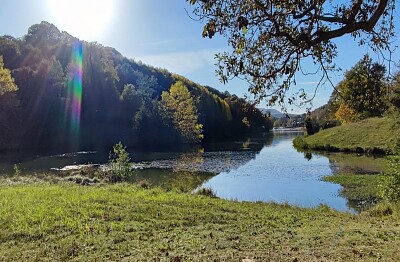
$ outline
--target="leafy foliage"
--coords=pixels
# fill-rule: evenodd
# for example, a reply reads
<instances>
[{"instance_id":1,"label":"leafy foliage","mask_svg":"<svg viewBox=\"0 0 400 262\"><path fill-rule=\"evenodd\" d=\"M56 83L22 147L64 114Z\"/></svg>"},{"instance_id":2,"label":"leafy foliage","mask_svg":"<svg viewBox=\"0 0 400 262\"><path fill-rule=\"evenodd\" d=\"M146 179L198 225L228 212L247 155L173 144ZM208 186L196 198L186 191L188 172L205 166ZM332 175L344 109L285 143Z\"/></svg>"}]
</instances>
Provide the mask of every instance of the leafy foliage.
<instances>
[{"instance_id":1,"label":"leafy foliage","mask_svg":"<svg viewBox=\"0 0 400 262\"><path fill-rule=\"evenodd\" d=\"M2 96L7 93L10 92L14 92L18 90L18 89L15 83L14 84L14 80L11 75L10 70L4 67L3 57L0 54L0 96Z\"/></svg>"},{"instance_id":2,"label":"leafy foliage","mask_svg":"<svg viewBox=\"0 0 400 262\"><path fill-rule=\"evenodd\" d=\"M356 119L355 114L356 116L356 113L354 109L343 103L339 105L339 107L335 114L336 118L343 124L351 123L355 121Z\"/></svg>"},{"instance_id":3,"label":"leafy foliage","mask_svg":"<svg viewBox=\"0 0 400 262\"><path fill-rule=\"evenodd\" d=\"M110 153L109 158L109 170L110 168L109 175L110 173L109 178L111 182L116 182L125 181L131 176L132 172L132 167L131 158L130 160L129 154L126 150L126 147L123 146L121 142L120 142L115 145L114 145L113 149Z\"/></svg>"},{"instance_id":4,"label":"leafy foliage","mask_svg":"<svg viewBox=\"0 0 400 262\"><path fill-rule=\"evenodd\" d=\"M204 137L202 134L202 124L198 124L198 119L197 110L195 106L192 98L188 89L182 82L178 81L178 82L171 86L169 93L164 91L161 96L162 97L161 104L162 108L165 113L167 118L171 119L175 129L177 129L182 138L183 142L188 143L196 143L200 141Z\"/></svg>"},{"instance_id":5,"label":"leafy foliage","mask_svg":"<svg viewBox=\"0 0 400 262\"><path fill-rule=\"evenodd\" d=\"M306 133L308 135L313 135L315 132L313 128L312 122L310 117L308 115L305 119L305 123Z\"/></svg>"},{"instance_id":6,"label":"leafy foliage","mask_svg":"<svg viewBox=\"0 0 400 262\"><path fill-rule=\"evenodd\" d=\"M250 128L251 126L251 125L247 117L245 117L242 119L242 123L247 127Z\"/></svg>"},{"instance_id":7,"label":"leafy foliage","mask_svg":"<svg viewBox=\"0 0 400 262\"><path fill-rule=\"evenodd\" d=\"M341 124L340 123L335 115L338 109L338 105L337 100L338 94L335 90L329 99L328 103L318 108L311 112L309 112L307 116L308 120L308 125L307 132L316 133L323 129L331 128Z\"/></svg>"},{"instance_id":8,"label":"leafy foliage","mask_svg":"<svg viewBox=\"0 0 400 262\"><path fill-rule=\"evenodd\" d=\"M371 58L366 54L356 65L346 72L344 80L339 83L338 90L340 92L340 96L338 96L340 105L337 114L337 118L343 122L341 123L350 122L359 119L364 119L369 117L380 116L387 110L387 93L384 78L386 68L378 63L373 63Z\"/></svg>"},{"instance_id":9,"label":"leafy foliage","mask_svg":"<svg viewBox=\"0 0 400 262\"><path fill-rule=\"evenodd\" d=\"M217 70L222 82L226 82L233 77L241 77L251 83L250 91L259 99L267 98L270 104L278 103L283 105L287 90L296 83L295 77L296 72L302 70L301 64L309 57L318 65L326 78L328 70L335 70L333 60L337 55L337 49L333 39L347 35L359 39L359 44L368 43L374 50L386 48L393 34L393 12L396 0L370 0L362 1L358 0L337 2L315 1L250 0L252 1L226 0L187 0L194 7L193 14L206 23L203 32L203 37L213 38L215 34L219 34L227 39L228 45L232 47L232 51L217 54L218 66ZM298 95L302 101L307 101L306 91L299 90ZM289 103L293 103L296 96L287 98Z\"/></svg>"},{"instance_id":10,"label":"leafy foliage","mask_svg":"<svg viewBox=\"0 0 400 262\"><path fill-rule=\"evenodd\" d=\"M397 72L389 86L390 86L390 90L389 101L392 106L392 110L393 108L395 112L399 113L400 111L400 71L398 72Z\"/></svg>"},{"instance_id":11,"label":"leafy foliage","mask_svg":"<svg viewBox=\"0 0 400 262\"><path fill-rule=\"evenodd\" d=\"M20 103L16 95L18 88L14 81L12 76L10 70L4 67L3 58L0 54L0 123L14 122L15 123L8 126L1 124L0 133L0 144L4 144L6 148L12 148L16 137L20 136L20 131L15 129L17 128L16 117L18 113L18 107Z\"/></svg>"},{"instance_id":12,"label":"leafy foliage","mask_svg":"<svg viewBox=\"0 0 400 262\"><path fill-rule=\"evenodd\" d=\"M15 165L14 163L13 171L14 169L14 176L21 176L21 171L16 163Z\"/></svg>"},{"instance_id":13,"label":"leafy foliage","mask_svg":"<svg viewBox=\"0 0 400 262\"><path fill-rule=\"evenodd\" d=\"M4 63L11 71L11 75L15 80L18 90L11 85L13 91L0 96L0 149L9 148L49 149L73 151L83 149L94 149L112 147L118 140L129 146L152 147L162 147L175 145L181 142L181 135L172 122L164 121L160 103L162 92L168 90L175 82L182 81L187 88L197 109L197 123L203 125L204 139L229 139L258 129L263 126L268 130L270 123L260 112L243 100L227 93L222 93L210 87L201 86L181 76L169 73L168 71L154 68L124 57L113 48L103 46L97 43L89 43L79 40L65 32L61 32L53 25L46 22L31 26L26 37L18 39L8 36L0 37L0 51L4 58ZM68 84L76 72L71 55L76 42L82 45L82 92L79 125L78 132L71 132L72 115L74 111L72 85ZM244 128L242 120L247 115L252 128Z\"/></svg>"},{"instance_id":14,"label":"leafy foliage","mask_svg":"<svg viewBox=\"0 0 400 262\"><path fill-rule=\"evenodd\" d=\"M384 198L385 198L391 201L399 201L400 199L400 154L398 153L394 155L389 157L388 166L387 178L384 184L384 190L383 194Z\"/></svg>"}]
</instances>

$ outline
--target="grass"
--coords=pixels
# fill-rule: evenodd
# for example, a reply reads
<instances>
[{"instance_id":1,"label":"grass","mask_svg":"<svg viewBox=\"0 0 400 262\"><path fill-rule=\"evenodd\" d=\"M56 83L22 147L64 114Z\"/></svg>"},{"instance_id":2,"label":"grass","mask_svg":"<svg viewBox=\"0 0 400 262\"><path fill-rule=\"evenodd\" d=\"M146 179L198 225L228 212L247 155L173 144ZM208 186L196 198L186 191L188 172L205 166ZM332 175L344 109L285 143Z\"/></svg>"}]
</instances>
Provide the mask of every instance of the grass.
<instances>
[{"instance_id":1,"label":"grass","mask_svg":"<svg viewBox=\"0 0 400 262\"><path fill-rule=\"evenodd\" d=\"M335 175L322 177L322 181L329 182L339 184L344 188L338 193L347 199L350 206L359 211L365 210L373 206L382 200L382 186L385 179L385 175L370 175L348 174L337 174Z\"/></svg>"},{"instance_id":2,"label":"grass","mask_svg":"<svg viewBox=\"0 0 400 262\"><path fill-rule=\"evenodd\" d=\"M317 150L340 151L356 152L379 153L384 153L391 150L397 139L395 130L392 119L388 117L382 118L371 118L354 123L323 130L313 135L302 138L296 138L294 141L294 145L298 148Z\"/></svg>"},{"instance_id":3,"label":"grass","mask_svg":"<svg viewBox=\"0 0 400 262\"><path fill-rule=\"evenodd\" d=\"M333 211L325 206L313 209L306 209L283 205L259 203L242 203L207 197L199 194L186 194L158 189L145 189L139 186L125 184L88 186L61 182L57 184L44 183L28 184L0 185L0 257L2 261L170 261L243 261L247 258L252 261L400 261L400 226L398 205L390 206L391 212L386 212L387 206L377 208L372 212L355 215Z\"/></svg>"}]
</instances>

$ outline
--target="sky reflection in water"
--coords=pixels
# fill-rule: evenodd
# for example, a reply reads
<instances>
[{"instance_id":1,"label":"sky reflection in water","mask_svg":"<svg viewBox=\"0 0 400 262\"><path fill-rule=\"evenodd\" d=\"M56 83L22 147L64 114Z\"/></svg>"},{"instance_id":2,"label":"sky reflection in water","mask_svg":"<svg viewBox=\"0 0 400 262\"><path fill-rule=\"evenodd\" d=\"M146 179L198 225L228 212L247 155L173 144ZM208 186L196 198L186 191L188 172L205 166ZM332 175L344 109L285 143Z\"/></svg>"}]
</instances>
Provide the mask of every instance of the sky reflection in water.
<instances>
[{"instance_id":1,"label":"sky reflection in water","mask_svg":"<svg viewBox=\"0 0 400 262\"><path fill-rule=\"evenodd\" d=\"M354 212L349 206L356 206L339 196L340 185L320 181L320 177L343 171L347 172L376 173L382 171L383 158L375 158L350 154L306 154L298 152L292 147L292 141L297 134L277 134L273 136L268 134L260 137L254 137L240 141L222 143L206 144L204 148L196 147L174 152L130 152L135 169L135 176L139 180L146 180L154 185L163 184L188 178L193 185L212 188L216 193L218 197L243 201L261 201L282 203L286 202L303 207L315 207L321 204L325 204L338 210ZM0 155L0 173L13 173L13 163L17 163L23 174L41 173L63 168L67 166L85 164L103 164L107 162L108 152L80 152L43 157L39 156L15 160ZM187 172L193 173L188 176Z\"/></svg>"},{"instance_id":2,"label":"sky reflection in water","mask_svg":"<svg viewBox=\"0 0 400 262\"><path fill-rule=\"evenodd\" d=\"M292 146L292 138L287 136L279 136L274 138L274 141L271 147L265 146L256 157L237 169L227 172L223 172L206 182L203 186L210 187L216 192L219 197L230 199L235 199L241 201L272 201L280 203L286 202L304 207L314 207L320 204L326 204L336 209L345 211L350 209L346 206L346 199L338 196L338 191L342 188L338 185L320 181L321 177L332 174L328 158L314 155L311 160L305 159L303 154L296 151Z\"/></svg>"}]
</instances>

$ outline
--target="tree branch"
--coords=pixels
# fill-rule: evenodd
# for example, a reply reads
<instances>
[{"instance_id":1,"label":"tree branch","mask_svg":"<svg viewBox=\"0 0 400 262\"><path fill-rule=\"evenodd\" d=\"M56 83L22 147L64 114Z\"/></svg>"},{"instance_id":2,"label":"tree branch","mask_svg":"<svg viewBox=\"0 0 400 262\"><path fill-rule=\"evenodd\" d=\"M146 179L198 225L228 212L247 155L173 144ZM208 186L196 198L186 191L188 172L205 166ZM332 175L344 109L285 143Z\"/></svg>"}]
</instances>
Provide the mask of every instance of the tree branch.
<instances>
[{"instance_id":1,"label":"tree branch","mask_svg":"<svg viewBox=\"0 0 400 262\"><path fill-rule=\"evenodd\" d=\"M389 0L380 0L378 5L375 11L369 20L346 25L336 30L329 31L325 32L322 31L318 31L314 34L318 36L310 41L312 45L318 44L324 41L327 41L334 38L340 37L346 34L359 30L363 30L369 32L371 32L381 16L385 10Z\"/></svg>"}]
</instances>

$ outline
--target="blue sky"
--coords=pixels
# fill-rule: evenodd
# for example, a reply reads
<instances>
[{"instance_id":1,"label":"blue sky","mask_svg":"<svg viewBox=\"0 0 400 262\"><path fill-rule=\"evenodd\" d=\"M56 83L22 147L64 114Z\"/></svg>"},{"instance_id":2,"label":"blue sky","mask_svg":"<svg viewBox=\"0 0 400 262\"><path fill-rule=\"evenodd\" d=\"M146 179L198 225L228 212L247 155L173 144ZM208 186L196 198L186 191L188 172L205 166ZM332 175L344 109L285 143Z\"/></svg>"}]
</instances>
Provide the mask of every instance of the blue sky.
<instances>
[{"instance_id":1,"label":"blue sky","mask_svg":"<svg viewBox=\"0 0 400 262\"><path fill-rule=\"evenodd\" d=\"M198 83L242 96L246 93L248 85L244 81L234 80L223 86L215 74L215 67L214 54L227 49L226 41L220 37L215 37L210 40L201 37L203 27L201 23L190 19L185 9L190 10L189 4L184 0L58 0L0 0L0 35L8 34L17 37L23 36L31 25L43 21L47 21L56 25L60 30L65 31L86 41L96 41L102 45L114 47L125 56L158 67L165 68L172 72L180 74ZM345 37L336 41L339 54L334 62L344 71L331 76L335 84L341 80L345 71L351 68L365 53L369 53L374 59L380 60L367 46L360 47L351 38ZM313 103L313 109L326 103L332 91L332 87L327 85L319 88ZM307 92L313 92L318 80L318 76L299 76L297 81L299 87L305 88ZM400 16L397 8L395 16L397 24L396 31L399 36L399 26ZM305 108L294 107L293 112L304 112ZM393 58L397 63L400 59L398 50Z\"/></svg>"}]
</instances>

